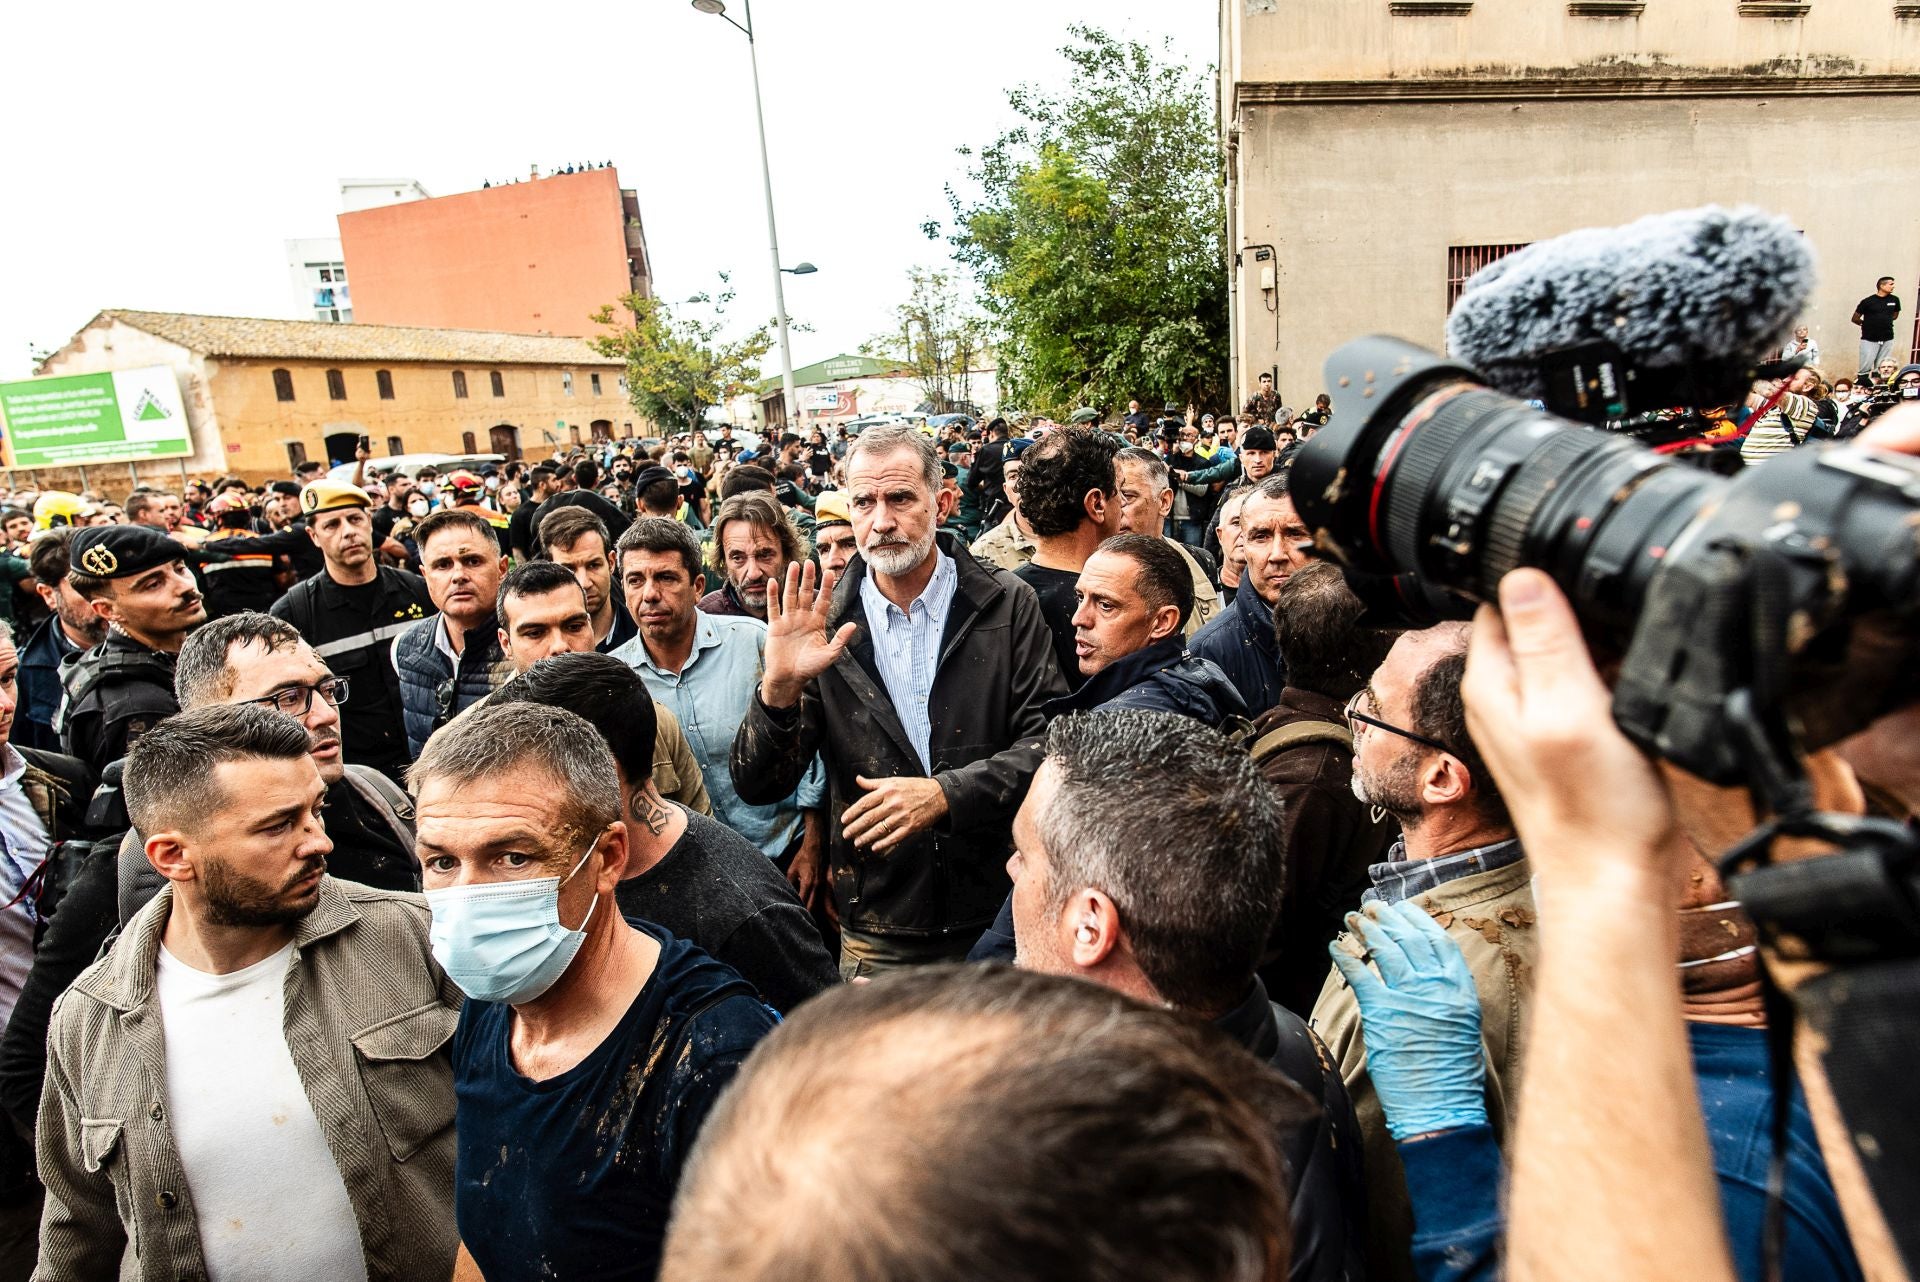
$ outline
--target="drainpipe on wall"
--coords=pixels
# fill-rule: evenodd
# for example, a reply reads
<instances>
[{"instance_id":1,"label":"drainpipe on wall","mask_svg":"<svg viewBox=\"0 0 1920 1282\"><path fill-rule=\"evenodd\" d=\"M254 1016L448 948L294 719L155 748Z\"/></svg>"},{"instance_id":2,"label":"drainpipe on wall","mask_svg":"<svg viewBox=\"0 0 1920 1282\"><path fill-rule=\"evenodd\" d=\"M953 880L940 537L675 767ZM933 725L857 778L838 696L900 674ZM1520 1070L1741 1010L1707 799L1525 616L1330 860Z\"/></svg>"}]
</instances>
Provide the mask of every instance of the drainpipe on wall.
<instances>
[{"instance_id":1,"label":"drainpipe on wall","mask_svg":"<svg viewBox=\"0 0 1920 1282\"><path fill-rule=\"evenodd\" d=\"M1236 414L1243 403L1239 381L1240 377L1238 291L1239 256L1237 229L1237 165L1241 128L1237 115L1226 131L1224 154L1224 207L1228 277L1229 369L1228 373L1229 401L1224 413Z\"/></svg>"}]
</instances>

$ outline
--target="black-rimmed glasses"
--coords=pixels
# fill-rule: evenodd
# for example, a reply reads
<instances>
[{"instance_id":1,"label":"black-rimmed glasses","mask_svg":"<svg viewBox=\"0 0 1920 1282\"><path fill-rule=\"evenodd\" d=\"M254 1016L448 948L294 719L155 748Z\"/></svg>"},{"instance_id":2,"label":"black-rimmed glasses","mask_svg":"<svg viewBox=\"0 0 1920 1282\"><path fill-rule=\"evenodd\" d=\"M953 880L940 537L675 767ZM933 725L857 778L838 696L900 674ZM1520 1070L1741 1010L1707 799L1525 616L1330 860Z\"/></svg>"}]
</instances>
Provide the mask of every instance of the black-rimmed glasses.
<instances>
[{"instance_id":1,"label":"black-rimmed glasses","mask_svg":"<svg viewBox=\"0 0 1920 1282\"><path fill-rule=\"evenodd\" d=\"M317 694L331 706L338 707L347 701L349 690L348 678L335 676L328 678L311 686L300 686L284 689L267 696L242 702L268 707L297 718L305 716L311 708L313 697Z\"/></svg>"},{"instance_id":2,"label":"black-rimmed glasses","mask_svg":"<svg viewBox=\"0 0 1920 1282\"><path fill-rule=\"evenodd\" d=\"M1444 742L1386 722L1359 710L1363 702L1368 706L1377 706L1370 690L1363 689L1352 696L1343 710L1344 717L1350 723L1361 723L1413 741L1442 752L1453 753L1452 749Z\"/></svg>"}]
</instances>

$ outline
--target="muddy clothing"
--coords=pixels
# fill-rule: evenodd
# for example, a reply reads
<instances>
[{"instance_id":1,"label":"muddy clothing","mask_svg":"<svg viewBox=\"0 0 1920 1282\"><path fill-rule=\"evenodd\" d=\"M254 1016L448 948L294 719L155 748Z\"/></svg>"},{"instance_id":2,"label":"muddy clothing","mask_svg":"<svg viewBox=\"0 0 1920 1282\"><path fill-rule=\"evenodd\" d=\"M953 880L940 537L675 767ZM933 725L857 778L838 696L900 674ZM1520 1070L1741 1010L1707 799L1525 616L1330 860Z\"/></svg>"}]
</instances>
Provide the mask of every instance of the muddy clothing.
<instances>
[{"instance_id":1,"label":"muddy clothing","mask_svg":"<svg viewBox=\"0 0 1920 1282\"><path fill-rule=\"evenodd\" d=\"M1528 861L1522 859L1450 880L1412 896L1436 918L1461 947L1476 987L1482 1010L1482 1035L1487 1055L1486 1104L1490 1124L1502 1138L1511 1131L1517 1102L1538 944ZM1413 1225L1405 1179L1396 1147L1386 1128L1383 1110L1370 1082L1358 1005L1336 969L1330 970L1310 1022L1337 1060L1361 1127L1368 1192L1368 1277L1379 1282L1410 1282L1415 1277L1410 1253Z\"/></svg>"},{"instance_id":2,"label":"muddy clothing","mask_svg":"<svg viewBox=\"0 0 1920 1282\"><path fill-rule=\"evenodd\" d=\"M686 832L654 866L617 884L615 898L623 913L644 919L689 942L739 973L772 1008L787 1014L806 999L839 982L836 966L811 918L786 879L760 849L719 821L688 811Z\"/></svg>"},{"instance_id":3,"label":"muddy clothing","mask_svg":"<svg viewBox=\"0 0 1920 1282\"><path fill-rule=\"evenodd\" d=\"M96 775L109 763L125 756L131 743L158 722L180 710L173 689L175 655L152 650L115 629L98 645L69 657L62 672L66 703L59 728L64 752L83 761Z\"/></svg>"},{"instance_id":4,"label":"muddy clothing","mask_svg":"<svg viewBox=\"0 0 1920 1282\"><path fill-rule=\"evenodd\" d=\"M423 900L322 878L319 905L297 924L285 987L285 1041L357 1218L367 1276L375 1282L449 1277L457 1245L450 1205L454 1179L454 1088L448 1053L463 995L433 962L428 937L430 914ZM174 900L169 886L134 919L106 957L86 970L54 1007L37 1135L40 1169L47 1191L39 1279L169 1279L207 1276L192 1189L169 1123L164 1035L156 991L156 958Z\"/></svg>"},{"instance_id":5,"label":"muddy clothing","mask_svg":"<svg viewBox=\"0 0 1920 1282\"><path fill-rule=\"evenodd\" d=\"M1279 749L1263 759L1256 754L1256 766L1281 800L1285 856L1282 908L1260 970L1275 1000L1301 1014L1310 1012L1330 970L1326 945L1340 933L1345 914L1357 910L1370 883L1369 866L1386 860L1399 831L1396 823L1383 815L1376 821L1372 809L1351 792L1353 748L1349 731L1345 744L1329 736ZM1343 705L1327 696L1287 686L1276 706L1254 720L1256 740L1285 726L1318 723L1344 731Z\"/></svg>"},{"instance_id":6,"label":"muddy clothing","mask_svg":"<svg viewBox=\"0 0 1920 1282\"><path fill-rule=\"evenodd\" d=\"M694 946L644 922L630 922L661 945L654 971L620 1023L578 1065L541 1082L521 1076L510 1059L513 1008L503 1003L468 1001L453 1042L458 1144L454 1204L462 1240L485 1277L500 1279L653 1279L658 1271L669 1214L683 1166L707 1114L755 1045L778 1020L740 976Z\"/></svg>"},{"instance_id":7,"label":"muddy clothing","mask_svg":"<svg viewBox=\"0 0 1920 1282\"><path fill-rule=\"evenodd\" d=\"M1271 1001L1257 977L1240 1005L1214 1021L1216 1026L1299 1088L1318 1109L1311 1123L1281 1136L1280 1147L1292 1177L1290 1216L1294 1236L1288 1282L1343 1282L1364 1277L1367 1207L1359 1129L1352 1103L1330 1053L1301 1018Z\"/></svg>"},{"instance_id":8,"label":"muddy clothing","mask_svg":"<svg viewBox=\"0 0 1920 1282\"><path fill-rule=\"evenodd\" d=\"M737 791L748 803L767 804L792 794L817 752L824 758L829 783L829 883L842 927L865 934L905 936L918 941L955 941L963 950L989 925L1011 886L1006 870L1012 817L1041 759L1045 701L1066 692L1034 593L1009 573L982 564L945 537L940 548L953 559L957 580L936 649L925 708L930 759L926 764L884 685L860 590L868 574L864 557L856 556L834 590L832 628L855 622L860 632L833 666L807 686L799 705L769 710L757 692L733 745L731 768ZM855 778L934 777L946 796L948 816L883 856L856 849L844 836L840 816L865 792Z\"/></svg>"},{"instance_id":9,"label":"muddy clothing","mask_svg":"<svg viewBox=\"0 0 1920 1282\"><path fill-rule=\"evenodd\" d=\"M1184 636L1170 636L1114 661L1090 678L1071 695L1051 701L1043 708L1048 718L1084 710L1136 710L1173 713L1190 717L1216 729L1231 716L1245 716L1245 705L1227 677L1215 664L1188 653Z\"/></svg>"}]
</instances>

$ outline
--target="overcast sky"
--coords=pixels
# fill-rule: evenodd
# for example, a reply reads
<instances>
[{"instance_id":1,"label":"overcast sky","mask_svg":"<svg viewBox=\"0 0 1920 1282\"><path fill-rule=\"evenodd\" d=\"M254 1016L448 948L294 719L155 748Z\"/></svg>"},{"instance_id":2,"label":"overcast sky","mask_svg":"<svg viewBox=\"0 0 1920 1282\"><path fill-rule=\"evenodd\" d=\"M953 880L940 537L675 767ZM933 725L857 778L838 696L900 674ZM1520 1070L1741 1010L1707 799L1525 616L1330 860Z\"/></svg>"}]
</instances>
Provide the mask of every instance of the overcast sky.
<instances>
[{"instance_id":1,"label":"overcast sky","mask_svg":"<svg viewBox=\"0 0 1920 1282\"><path fill-rule=\"evenodd\" d=\"M612 159L624 186L637 190L661 297L684 298L732 271L740 320L773 314L746 38L683 0L576 0L459 6L344 0L320 7L203 1L171 6L111 0L101 5L1 5L0 152L9 191L0 204L0 379L30 374L29 345L59 347L101 307L268 316L294 316L283 240L336 234L339 177L416 177L436 196L476 188L486 179ZM1158 42L1198 69L1214 61L1215 7L1192 0L763 0L754 10L783 258L817 263L819 274L788 280L788 312L815 330L793 336L796 366L852 349L887 326L911 266L946 264L948 248L919 232L923 219L948 216L942 185L964 174L956 146L988 142L1010 119L1003 91L1020 81L1059 82L1066 68L1055 52L1076 20Z\"/></svg>"}]
</instances>

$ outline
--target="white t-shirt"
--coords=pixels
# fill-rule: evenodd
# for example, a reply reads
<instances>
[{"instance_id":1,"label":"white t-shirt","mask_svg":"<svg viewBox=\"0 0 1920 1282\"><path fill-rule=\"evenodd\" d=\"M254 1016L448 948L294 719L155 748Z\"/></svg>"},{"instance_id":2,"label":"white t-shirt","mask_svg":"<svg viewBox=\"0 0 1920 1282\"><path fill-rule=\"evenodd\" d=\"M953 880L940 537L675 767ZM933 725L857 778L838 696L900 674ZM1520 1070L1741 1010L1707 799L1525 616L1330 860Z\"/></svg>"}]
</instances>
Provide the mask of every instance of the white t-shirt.
<instances>
[{"instance_id":1,"label":"white t-shirt","mask_svg":"<svg viewBox=\"0 0 1920 1282\"><path fill-rule=\"evenodd\" d=\"M166 1088L171 1128L192 1196L201 1244L211 1280L366 1280L357 1217L293 1062L284 1033L284 985L294 952L292 942L269 958L237 972L215 976L192 968L160 946L156 961L156 986L165 1038Z\"/></svg>"}]
</instances>

